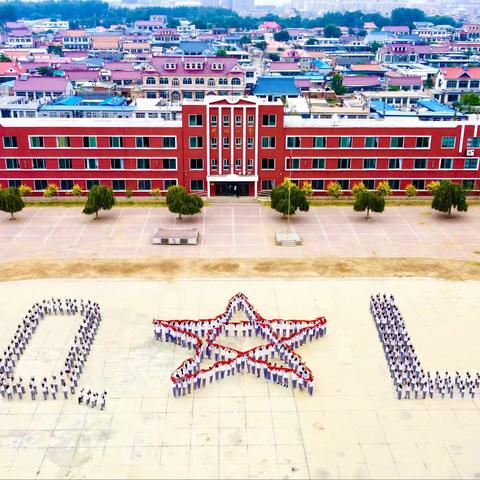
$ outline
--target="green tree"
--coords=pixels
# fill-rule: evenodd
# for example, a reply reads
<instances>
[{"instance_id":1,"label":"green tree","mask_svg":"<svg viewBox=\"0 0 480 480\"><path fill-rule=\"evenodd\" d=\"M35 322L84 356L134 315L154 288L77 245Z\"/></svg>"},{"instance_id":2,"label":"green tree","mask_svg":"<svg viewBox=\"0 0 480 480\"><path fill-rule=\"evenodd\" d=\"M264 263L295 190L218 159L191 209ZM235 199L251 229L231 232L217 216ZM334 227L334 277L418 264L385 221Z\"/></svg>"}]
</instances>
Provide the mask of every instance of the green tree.
<instances>
[{"instance_id":1,"label":"green tree","mask_svg":"<svg viewBox=\"0 0 480 480\"><path fill-rule=\"evenodd\" d=\"M370 50L372 53L376 53L380 47L381 48L383 46L382 43L375 41L370 45Z\"/></svg>"},{"instance_id":2,"label":"green tree","mask_svg":"<svg viewBox=\"0 0 480 480\"><path fill-rule=\"evenodd\" d=\"M58 187L56 184L52 183L51 182L43 191L43 196L47 198L51 198L55 197L58 193Z\"/></svg>"},{"instance_id":3,"label":"green tree","mask_svg":"<svg viewBox=\"0 0 480 480\"><path fill-rule=\"evenodd\" d=\"M242 36L239 41L239 43L241 46L245 46L243 45L247 44L251 43L251 37L246 35L242 35Z\"/></svg>"},{"instance_id":4,"label":"green tree","mask_svg":"<svg viewBox=\"0 0 480 480\"><path fill-rule=\"evenodd\" d=\"M173 185L168 188L166 196L166 203L170 212L178 214L178 219L181 220L183 215L191 215L198 214L201 210L203 206L203 200L197 195L193 194L189 194L185 187Z\"/></svg>"},{"instance_id":5,"label":"green tree","mask_svg":"<svg viewBox=\"0 0 480 480\"><path fill-rule=\"evenodd\" d=\"M1 53L0 56L0 62L2 63L11 62L12 60L11 58L7 56L3 53Z\"/></svg>"},{"instance_id":6,"label":"green tree","mask_svg":"<svg viewBox=\"0 0 480 480\"><path fill-rule=\"evenodd\" d=\"M32 193L32 189L30 186L23 184L21 184L18 188L19 193L21 197L25 197L31 194Z\"/></svg>"},{"instance_id":7,"label":"green tree","mask_svg":"<svg viewBox=\"0 0 480 480\"><path fill-rule=\"evenodd\" d=\"M274 39L275 41L284 42L288 41L291 39L290 34L285 30L281 30L283 31L276 32L274 35Z\"/></svg>"},{"instance_id":8,"label":"green tree","mask_svg":"<svg viewBox=\"0 0 480 480\"><path fill-rule=\"evenodd\" d=\"M315 38L309 38L305 43L305 45L315 45L319 43L317 39Z\"/></svg>"},{"instance_id":9,"label":"green tree","mask_svg":"<svg viewBox=\"0 0 480 480\"><path fill-rule=\"evenodd\" d=\"M428 77L424 82L424 88L428 89L432 89L434 85L434 82L432 78L430 77Z\"/></svg>"},{"instance_id":10,"label":"green tree","mask_svg":"<svg viewBox=\"0 0 480 480\"><path fill-rule=\"evenodd\" d=\"M385 197L390 196L391 194L391 187L388 181L381 181L377 186L377 192L381 195Z\"/></svg>"},{"instance_id":11,"label":"green tree","mask_svg":"<svg viewBox=\"0 0 480 480\"><path fill-rule=\"evenodd\" d=\"M332 199L338 199L343 196L343 191L339 183L337 182L330 182L327 186L327 191L329 195Z\"/></svg>"},{"instance_id":12,"label":"green tree","mask_svg":"<svg viewBox=\"0 0 480 480\"><path fill-rule=\"evenodd\" d=\"M37 73L41 75L42 76L53 76L53 71L50 67L42 66L37 68Z\"/></svg>"},{"instance_id":13,"label":"green tree","mask_svg":"<svg viewBox=\"0 0 480 480\"><path fill-rule=\"evenodd\" d=\"M346 89L344 85L343 84L343 78L341 74L337 73L335 73L332 77L331 81L329 85L332 90L334 91L336 95L342 95L345 93Z\"/></svg>"},{"instance_id":14,"label":"green tree","mask_svg":"<svg viewBox=\"0 0 480 480\"><path fill-rule=\"evenodd\" d=\"M0 210L11 214L10 220L15 220L14 213L21 211L25 206L17 188L9 187L11 188L5 188L0 190Z\"/></svg>"},{"instance_id":15,"label":"green tree","mask_svg":"<svg viewBox=\"0 0 480 480\"><path fill-rule=\"evenodd\" d=\"M355 183L351 189L351 192L352 196L356 198L360 193L362 193L367 190L363 182L357 182L359 183Z\"/></svg>"},{"instance_id":16,"label":"green tree","mask_svg":"<svg viewBox=\"0 0 480 480\"><path fill-rule=\"evenodd\" d=\"M263 51L265 50L267 46L267 42L265 41L258 41L260 42L255 42L253 46L258 49Z\"/></svg>"},{"instance_id":17,"label":"green tree","mask_svg":"<svg viewBox=\"0 0 480 480\"><path fill-rule=\"evenodd\" d=\"M48 53L57 54L55 55L61 56L63 55L63 51L61 46L57 45L52 45L48 46Z\"/></svg>"},{"instance_id":18,"label":"green tree","mask_svg":"<svg viewBox=\"0 0 480 480\"><path fill-rule=\"evenodd\" d=\"M131 199L133 195L133 191L132 188L127 188L125 191L125 197L129 200Z\"/></svg>"},{"instance_id":19,"label":"green tree","mask_svg":"<svg viewBox=\"0 0 480 480\"><path fill-rule=\"evenodd\" d=\"M95 214L95 220L99 218L98 214L99 210L110 210L114 206L115 202L115 198L112 189L104 185L94 185L89 192L85 206L83 210L83 213L88 215Z\"/></svg>"},{"instance_id":20,"label":"green tree","mask_svg":"<svg viewBox=\"0 0 480 480\"><path fill-rule=\"evenodd\" d=\"M269 58L273 61L279 61L280 57L278 53L273 52L268 54L268 58Z\"/></svg>"},{"instance_id":21,"label":"green tree","mask_svg":"<svg viewBox=\"0 0 480 480\"><path fill-rule=\"evenodd\" d=\"M430 181L426 186L426 190L433 194L434 194L436 190L440 187L440 182L438 181Z\"/></svg>"},{"instance_id":22,"label":"green tree","mask_svg":"<svg viewBox=\"0 0 480 480\"><path fill-rule=\"evenodd\" d=\"M80 185L76 184L72 187L72 188L70 192L71 195L75 197L80 197L82 194L82 189Z\"/></svg>"},{"instance_id":23,"label":"green tree","mask_svg":"<svg viewBox=\"0 0 480 480\"><path fill-rule=\"evenodd\" d=\"M366 190L360 190L356 197L355 202L353 207L354 211L366 211L366 219L370 219L370 211L380 213L384 211L385 207L385 200L384 196L377 191L374 192Z\"/></svg>"},{"instance_id":24,"label":"green tree","mask_svg":"<svg viewBox=\"0 0 480 480\"><path fill-rule=\"evenodd\" d=\"M417 191L416 187L412 184L411 183L405 186L405 193L408 199L410 199L416 196L417 195Z\"/></svg>"},{"instance_id":25,"label":"green tree","mask_svg":"<svg viewBox=\"0 0 480 480\"><path fill-rule=\"evenodd\" d=\"M325 26L323 30L323 34L325 38L339 38L342 34L341 30L336 25L332 24L329 24Z\"/></svg>"},{"instance_id":26,"label":"green tree","mask_svg":"<svg viewBox=\"0 0 480 480\"><path fill-rule=\"evenodd\" d=\"M226 57L227 55L227 50L223 48L222 49L218 49L216 52L216 56L219 57Z\"/></svg>"},{"instance_id":27,"label":"green tree","mask_svg":"<svg viewBox=\"0 0 480 480\"><path fill-rule=\"evenodd\" d=\"M447 213L448 217L451 217L452 208L456 209L460 212L466 212L468 209L468 205L466 199L466 192L463 185L455 184L448 180L441 180L438 187L434 192L434 197L432 201L432 208L438 211Z\"/></svg>"},{"instance_id":28,"label":"green tree","mask_svg":"<svg viewBox=\"0 0 480 480\"><path fill-rule=\"evenodd\" d=\"M295 213L297 210L304 211L308 211L309 209L308 190L299 187L288 178L285 178L283 182L271 190L271 208L282 214L284 218Z\"/></svg>"},{"instance_id":29,"label":"green tree","mask_svg":"<svg viewBox=\"0 0 480 480\"><path fill-rule=\"evenodd\" d=\"M466 93L462 94L460 98L460 102L462 110L469 112L467 113L472 113L473 107L480 105L480 97L477 93L473 92L469 92L471 93Z\"/></svg>"}]
</instances>

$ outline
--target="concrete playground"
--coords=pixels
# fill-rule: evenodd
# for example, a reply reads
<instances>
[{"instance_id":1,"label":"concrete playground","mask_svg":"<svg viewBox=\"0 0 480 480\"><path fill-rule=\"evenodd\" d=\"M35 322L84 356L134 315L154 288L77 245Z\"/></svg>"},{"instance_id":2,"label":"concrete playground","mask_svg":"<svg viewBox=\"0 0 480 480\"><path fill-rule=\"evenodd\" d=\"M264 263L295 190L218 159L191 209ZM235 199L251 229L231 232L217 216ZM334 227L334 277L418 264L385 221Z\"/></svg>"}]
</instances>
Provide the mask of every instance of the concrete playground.
<instances>
[{"instance_id":1,"label":"concrete playground","mask_svg":"<svg viewBox=\"0 0 480 480\"><path fill-rule=\"evenodd\" d=\"M459 282L425 279L300 279L293 281L224 278L159 281L110 279L17 281L0 283L0 338L5 349L19 322L32 303L51 296L95 299L102 307L103 319L79 386L110 393L105 412L78 405L76 399L0 401L0 478L313 478L474 478L480 476L480 399L462 398L397 401L368 305L370 292L383 291L394 293L422 362L427 369L478 370L480 366L477 341L480 330L477 313L480 309L479 282ZM304 345L298 350L315 375L315 395L282 388L246 374L222 380L182 398L172 398L169 377L172 370L191 354L185 348L154 341L151 319L208 318L223 310L229 297L241 290L264 317L310 319L323 314L329 319L327 337ZM54 316L43 319L16 372L24 377L51 374L65 356L76 329L76 318Z\"/></svg>"},{"instance_id":2,"label":"concrete playground","mask_svg":"<svg viewBox=\"0 0 480 480\"><path fill-rule=\"evenodd\" d=\"M101 220L95 222L91 216L82 215L80 208L44 207L29 207L20 212L16 221L9 221L7 215L0 216L0 262L36 258L66 259L71 258L137 258L160 257L243 258L258 257L262 258L330 256L343 257L426 257L478 260L480 253L480 206L471 207L467 213L455 215L452 219L431 210L428 206L388 207L383 214L373 214L373 220L367 221L364 214L354 212L351 207L315 207L306 213L298 213L292 217L291 227L303 237L303 245L295 248L277 247L274 241L275 231L286 231L287 224L277 212L260 204L211 204L199 215L179 221L165 208L137 207L115 208L107 212L101 212ZM151 235L156 228L163 225L172 226L178 225L199 227L200 244L196 246L159 246L150 244Z\"/></svg>"}]
</instances>

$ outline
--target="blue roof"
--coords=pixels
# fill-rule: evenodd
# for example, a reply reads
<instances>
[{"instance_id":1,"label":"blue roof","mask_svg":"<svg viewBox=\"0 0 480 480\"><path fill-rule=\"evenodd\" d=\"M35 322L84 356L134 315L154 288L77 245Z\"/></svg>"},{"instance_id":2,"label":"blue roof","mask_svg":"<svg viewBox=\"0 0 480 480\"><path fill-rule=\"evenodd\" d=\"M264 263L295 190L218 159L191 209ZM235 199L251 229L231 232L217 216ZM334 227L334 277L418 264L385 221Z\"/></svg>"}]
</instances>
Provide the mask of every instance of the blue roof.
<instances>
[{"instance_id":1,"label":"blue roof","mask_svg":"<svg viewBox=\"0 0 480 480\"><path fill-rule=\"evenodd\" d=\"M376 111L379 112L388 111L392 112L393 111L397 111L397 109L393 106L381 100L372 100L370 103L370 107Z\"/></svg>"},{"instance_id":2,"label":"blue roof","mask_svg":"<svg viewBox=\"0 0 480 480\"><path fill-rule=\"evenodd\" d=\"M300 96L300 90L295 86L295 77L289 77L281 76L277 77L272 76L270 77L262 77L258 78L257 84L254 88L254 95L293 95Z\"/></svg>"},{"instance_id":3,"label":"blue roof","mask_svg":"<svg viewBox=\"0 0 480 480\"><path fill-rule=\"evenodd\" d=\"M79 104L83 99L82 97L78 96L68 96L70 97L66 97L54 102L54 105L65 106L73 106Z\"/></svg>"},{"instance_id":4,"label":"blue roof","mask_svg":"<svg viewBox=\"0 0 480 480\"><path fill-rule=\"evenodd\" d=\"M126 98L119 96L109 96L100 101L93 100L79 96L71 96L62 98L49 104L45 104L40 107L43 110L63 110L71 108L72 109L86 111L101 108L102 110L117 111L124 110L129 111L134 109L133 105L128 105Z\"/></svg>"},{"instance_id":5,"label":"blue roof","mask_svg":"<svg viewBox=\"0 0 480 480\"><path fill-rule=\"evenodd\" d=\"M313 61L313 64L316 68L321 69L328 69L333 70L331 65L328 64L319 59Z\"/></svg>"},{"instance_id":6,"label":"blue roof","mask_svg":"<svg viewBox=\"0 0 480 480\"><path fill-rule=\"evenodd\" d=\"M454 109L433 99L420 99L417 103L421 106L422 106L433 112L444 113L454 113L455 111Z\"/></svg>"}]
</instances>

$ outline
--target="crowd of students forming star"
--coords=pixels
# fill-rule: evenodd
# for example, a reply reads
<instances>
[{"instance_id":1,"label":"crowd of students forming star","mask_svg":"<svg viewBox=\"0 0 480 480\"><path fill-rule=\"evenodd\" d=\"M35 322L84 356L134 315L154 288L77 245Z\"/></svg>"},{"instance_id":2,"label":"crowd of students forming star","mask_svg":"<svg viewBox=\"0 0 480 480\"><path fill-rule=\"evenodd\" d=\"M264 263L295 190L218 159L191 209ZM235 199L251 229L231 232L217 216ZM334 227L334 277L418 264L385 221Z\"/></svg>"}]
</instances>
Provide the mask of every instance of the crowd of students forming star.
<instances>
[{"instance_id":1,"label":"crowd of students forming star","mask_svg":"<svg viewBox=\"0 0 480 480\"><path fill-rule=\"evenodd\" d=\"M468 372L462 376L457 370L454 375L447 372L437 372L433 374L424 370L414 348L401 313L395 303L393 295L379 294L370 297L370 310L375 322L379 337L382 344L392 379L394 383L398 399L423 398L439 395L443 398L447 395L453 398L454 393L460 394L462 398L468 393L473 399L480 384L480 372L472 375Z\"/></svg>"},{"instance_id":2,"label":"crowd of students forming star","mask_svg":"<svg viewBox=\"0 0 480 480\"><path fill-rule=\"evenodd\" d=\"M297 320L266 320L258 314L243 294L236 294L229 302L225 311L213 319L195 320L179 320L171 321L153 320L155 340L170 342L195 350L194 356L184 362L171 376L174 396L185 395L214 381L246 371L257 376L285 387L299 388L313 394L313 374L294 350L306 342L323 337L326 332L326 320L322 317L311 321ZM243 352L215 343L216 338L223 332L226 336L249 337L257 334L269 343ZM231 322L232 318L240 310L246 315L247 321ZM199 367L205 358L214 359L215 363L210 367L203 369ZM280 365L272 363L276 357Z\"/></svg>"},{"instance_id":3,"label":"crowd of students forming star","mask_svg":"<svg viewBox=\"0 0 480 480\"><path fill-rule=\"evenodd\" d=\"M40 392L44 400L51 399L55 400L62 395L66 399L70 396L75 396L78 388L78 383L101 320L100 306L95 302L72 299L45 299L39 303L35 303L18 326L10 343L0 359L0 394L8 400L13 400L16 395L20 400L24 398L28 387L31 399L35 401ZM40 321L48 315L79 315L83 316L82 322L67 355L64 365L58 376L54 375L37 380L32 376L28 381L14 375L14 369L39 325ZM106 391L100 394L81 388L78 397L78 404L83 403L93 408L99 404L101 410L105 409L107 393Z\"/></svg>"}]
</instances>

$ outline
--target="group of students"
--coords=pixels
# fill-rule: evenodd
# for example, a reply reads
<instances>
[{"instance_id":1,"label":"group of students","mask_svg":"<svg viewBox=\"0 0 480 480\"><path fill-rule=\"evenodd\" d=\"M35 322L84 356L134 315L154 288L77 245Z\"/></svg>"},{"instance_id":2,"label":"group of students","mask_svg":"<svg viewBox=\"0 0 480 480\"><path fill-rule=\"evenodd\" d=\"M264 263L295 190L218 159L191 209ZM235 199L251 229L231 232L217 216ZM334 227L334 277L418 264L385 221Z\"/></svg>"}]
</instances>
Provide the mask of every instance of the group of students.
<instances>
[{"instance_id":1,"label":"group of students","mask_svg":"<svg viewBox=\"0 0 480 480\"><path fill-rule=\"evenodd\" d=\"M313 395L313 375L293 348L297 348L305 343L324 336L326 332L326 319L322 317L311 321L295 320L266 320L257 313L244 294L240 293L230 299L225 312L212 319L163 321L154 319L154 334L156 340L170 342L195 350L195 355L186 361L172 374L173 396L185 395L212 382L245 371L283 386L304 389ZM215 340L224 331L226 336L237 336L250 337L254 334L266 340L268 344L253 348L245 352L241 352L233 348L216 344ZM247 321L231 322L234 315L240 311L244 312ZM216 362L208 368L201 370L200 365L205 358L212 359ZM270 362L277 356L280 364Z\"/></svg>"},{"instance_id":2,"label":"group of students","mask_svg":"<svg viewBox=\"0 0 480 480\"><path fill-rule=\"evenodd\" d=\"M14 369L39 325L40 320L47 315L82 315L82 321L59 375L52 375L50 379L44 376L39 385L43 400L51 399L55 400L61 391L65 400L71 395L75 395L79 380L99 326L101 319L100 306L95 302L72 299L63 299L50 298L34 304L29 310L22 321L18 326L12 340L0 359L0 394L5 398L12 401L15 395L21 400L26 394L26 387L28 386L31 399L35 400L39 394L36 378L32 376L27 384L21 377L15 378ZM88 391L86 397L86 404L92 407L96 406L98 401L98 394ZM104 410L106 402L106 391L100 396L100 408ZM84 391L82 388L78 401L82 404L84 397Z\"/></svg>"},{"instance_id":3,"label":"group of students","mask_svg":"<svg viewBox=\"0 0 480 480\"><path fill-rule=\"evenodd\" d=\"M414 348L401 313L395 303L393 295L378 294L370 298L370 310L373 317L395 387L398 399L425 398L440 395L443 399L447 394L451 399L456 391L463 397L467 394L474 398L480 383L480 371L473 375L468 372L462 376L457 370L453 376L448 371L442 374L437 371L433 374L424 370Z\"/></svg>"}]
</instances>

